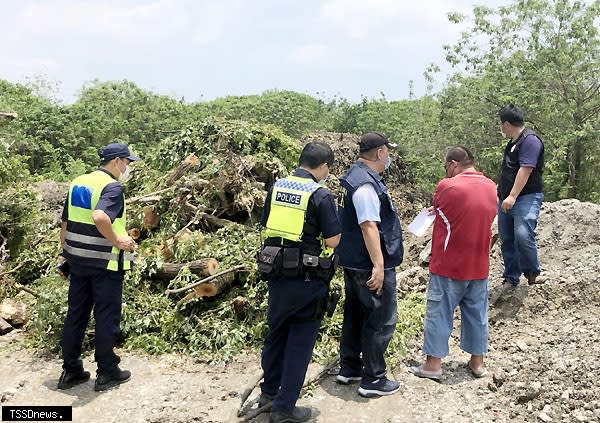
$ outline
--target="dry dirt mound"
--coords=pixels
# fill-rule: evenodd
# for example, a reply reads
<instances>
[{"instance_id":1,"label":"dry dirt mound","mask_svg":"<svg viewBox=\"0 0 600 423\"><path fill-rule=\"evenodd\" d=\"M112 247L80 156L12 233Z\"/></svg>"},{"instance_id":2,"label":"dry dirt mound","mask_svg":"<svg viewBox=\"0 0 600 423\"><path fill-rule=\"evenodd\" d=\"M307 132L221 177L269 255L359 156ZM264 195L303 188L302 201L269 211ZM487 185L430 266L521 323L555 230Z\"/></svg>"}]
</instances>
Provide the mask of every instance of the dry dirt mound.
<instances>
[{"instance_id":1,"label":"dry dirt mound","mask_svg":"<svg viewBox=\"0 0 600 423\"><path fill-rule=\"evenodd\" d=\"M412 218L422 207L430 202L431 196L417 187L410 174L409 168L403 160L399 152L392 155L394 159L391 166L385 173L384 178L400 217L404 219ZM317 132L304 136L300 141L302 145L313 140L322 140L330 145L335 155L335 162L326 185L335 192L339 192L339 179L334 175L341 176L355 162L358 156L358 144L360 136L347 133Z\"/></svg>"},{"instance_id":2,"label":"dry dirt mound","mask_svg":"<svg viewBox=\"0 0 600 423\"><path fill-rule=\"evenodd\" d=\"M45 180L43 181L37 182L32 185L33 190L36 192L41 201L42 205L49 215L50 225L51 227L55 227L59 225L63 207L66 196L67 196L69 184L67 183L61 183L50 180Z\"/></svg>"}]
</instances>

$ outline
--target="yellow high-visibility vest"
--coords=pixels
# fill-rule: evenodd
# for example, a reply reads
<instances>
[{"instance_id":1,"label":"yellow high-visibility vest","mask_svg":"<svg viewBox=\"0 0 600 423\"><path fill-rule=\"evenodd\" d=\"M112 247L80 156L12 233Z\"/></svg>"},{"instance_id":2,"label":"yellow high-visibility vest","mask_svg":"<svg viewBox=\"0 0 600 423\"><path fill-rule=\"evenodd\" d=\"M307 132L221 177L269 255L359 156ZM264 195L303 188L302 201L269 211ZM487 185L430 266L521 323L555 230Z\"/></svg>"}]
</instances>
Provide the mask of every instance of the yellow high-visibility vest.
<instances>
[{"instance_id":1,"label":"yellow high-visibility vest","mask_svg":"<svg viewBox=\"0 0 600 423\"><path fill-rule=\"evenodd\" d=\"M63 251L63 255L69 260L87 266L106 269L114 271L131 269L131 264L133 260L133 254L114 247L111 242L102 236L93 221L92 214L103 190L108 184L116 182L111 176L100 170L95 171L78 177L70 185L69 192L68 215L66 238ZM124 208L121 217L117 217L112 224L112 228L117 236L127 236L126 225L126 216L125 203L123 198Z\"/></svg>"},{"instance_id":2,"label":"yellow high-visibility vest","mask_svg":"<svg viewBox=\"0 0 600 423\"><path fill-rule=\"evenodd\" d=\"M310 197L321 186L309 178L303 178L295 176L291 176L277 180L272 190L269 216L266 224L265 237L280 237L295 242L301 242L307 209Z\"/></svg>"}]
</instances>

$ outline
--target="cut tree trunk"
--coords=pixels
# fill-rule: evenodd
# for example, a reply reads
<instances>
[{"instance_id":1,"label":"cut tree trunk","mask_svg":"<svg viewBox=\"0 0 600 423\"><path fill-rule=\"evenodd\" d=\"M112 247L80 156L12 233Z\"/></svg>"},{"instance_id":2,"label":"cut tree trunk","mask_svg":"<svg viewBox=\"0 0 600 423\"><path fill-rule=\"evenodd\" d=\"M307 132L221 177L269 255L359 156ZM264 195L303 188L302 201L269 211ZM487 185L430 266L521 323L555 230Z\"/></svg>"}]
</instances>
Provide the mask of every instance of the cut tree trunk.
<instances>
[{"instance_id":1,"label":"cut tree trunk","mask_svg":"<svg viewBox=\"0 0 600 423\"><path fill-rule=\"evenodd\" d=\"M203 190L206 186L210 185L210 181L207 180L202 178L190 176L191 177L188 177L184 184L185 187L192 190L199 191Z\"/></svg>"},{"instance_id":2,"label":"cut tree trunk","mask_svg":"<svg viewBox=\"0 0 600 423\"><path fill-rule=\"evenodd\" d=\"M233 267L222 271L216 274L207 277L201 280L180 288L170 289L165 290L165 294L172 294L184 292L196 287L202 284L210 282L218 278L223 275L233 272L242 271L245 267L245 265L237 265Z\"/></svg>"},{"instance_id":3,"label":"cut tree trunk","mask_svg":"<svg viewBox=\"0 0 600 423\"><path fill-rule=\"evenodd\" d=\"M246 297L240 296L236 296L232 301L234 307L234 311L236 315L236 316L239 320L243 320L245 318L246 314L246 308L248 303L248 299Z\"/></svg>"},{"instance_id":4,"label":"cut tree trunk","mask_svg":"<svg viewBox=\"0 0 600 423\"><path fill-rule=\"evenodd\" d=\"M143 217L142 222L143 226L147 229L154 229L159 225L160 221L160 215L156 211L154 206L146 206L143 210Z\"/></svg>"},{"instance_id":5,"label":"cut tree trunk","mask_svg":"<svg viewBox=\"0 0 600 423\"><path fill-rule=\"evenodd\" d=\"M189 267L191 273L201 276L211 276L218 272L218 263L216 259L212 258L204 258L202 259L183 264L173 263L164 263L154 276L159 279L168 280L174 279L182 268L185 266Z\"/></svg>"},{"instance_id":6,"label":"cut tree trunk","mask_svg":"<svg viewBox=\"0 0 600 423\"><path fill-rule=\"evenodd\" d=\"M232 224L235 223L229 220L217 217L208 213L203 212L199 212L197 215L198 217L206 220L209 224L218 229Z\"/></svg>"},{"instance_id":7,"label":"cut tree trunk","mask_svg":"<svg viewBox=\"0 0 600 423\"><path fill-rule=\"evenodd\" d=\"M13 326L12 326L1 317L0 318L0 335L4 335L4 334L8 333L14 329Z\"/></svg>"},{"instance_id":8,"label":"cut tree trunk","mask_svg":"<svg viewBox=\"0 0 600 423\"><path fill-rule=\"evenodd\" d=\"M171 247L172 243L170 244L162 242L158 245L158 250L163 258L163 259L168 260L169 260L174 257L174 254Z\"/></svg>"},{"instance_id":9,"label":"cut tree trunk","mask_svg":"<svg viewBox=\"0 0 600 423\"><path fill-rule=\"evenodd\" d=\"M182 162L171 174L168 179L166 183L168 186L172 185L184 175L187 170L193 166L198 163L199 159L193 152L185 158Z\"/></svg>"},{"instance_id":10,"label":"cut tree trunk","mask_svg":"<svg viewBox=\"0 0 600 423\"><path fill-rule=\"evenodd\" d=\"M140 238L141 234L141 230L138 228L134 228L136 227L129 229L128 232L129 236L134 240L138 240Z\"/></svg>"},{"instance_id":11,"label":"cut tree trunk","mask_svg":"<svg viewBox=\"0 0 600 423\"><path fill-rule=\"evenodd\" d=\"M202 283L194 288L197 297L210 297L218 295L231 285L236 281L236 272L231 272L223 275L211 281Z\"/></svg>"},{"instance_id":12,"label":"cut tree trunk","mask_svg":"<svg viewBox=\"0 0 600 423\"><path fill-rule=\"evenodd\" d=\"M194 214L193 218L190 221L184 228L187 228L193 224L196 225L203 219L211 226L215 229L222 228L229 225L236 223L226 219L220 218L211 214L205 212L205 207L201 206L197 207L193 205L188 202L183 203L183 208L188 212L193 212Z\"/></svg>"},{"instance_id":13,"label":"cut tree trunk","mask_svg":"<svg viewBox=\"0 0 600 423\"><path fill-rule=\"evenodd\" d=\"M175 187L168 187L151 193L145 194L139 196L126 199L125 203L128 204L139 202L157 202L161 200L162 198L161 196L157 195L173 189Z\"/></svg>"}]
</instances>

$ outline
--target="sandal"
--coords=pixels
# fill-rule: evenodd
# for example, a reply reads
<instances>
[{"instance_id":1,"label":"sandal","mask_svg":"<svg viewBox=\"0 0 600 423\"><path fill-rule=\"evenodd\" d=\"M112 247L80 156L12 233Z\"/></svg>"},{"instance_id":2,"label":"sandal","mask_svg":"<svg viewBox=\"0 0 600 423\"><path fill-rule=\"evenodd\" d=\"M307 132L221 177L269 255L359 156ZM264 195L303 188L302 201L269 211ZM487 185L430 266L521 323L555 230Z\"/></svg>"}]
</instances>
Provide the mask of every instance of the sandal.
<instances>
[{"instance_id":1,"label":"sandal","mask_svg":"<svg viewBox=\"0 0 600 423\"><path fill-rule=\"evenodd\" d=\"M485 366L481 368L477 369L472 368L470 363L471 363L470 359L467 363L467 367L468 367L472 375L476 378L481 378L487 375L487 370Z\"/></svg>"},{"instance_id":2,"label":"sandal","mask_svg":"<svg viewBox=\"0 0 600 423\"><path fill-rule=\"evenodd\" d=\"M420 366L409 366L408 371L416 376L421 378L425 378L435 380L440 380L442 377L443 372L438 373L430 371L425 370Z\"/></svg>"}]
</instances>

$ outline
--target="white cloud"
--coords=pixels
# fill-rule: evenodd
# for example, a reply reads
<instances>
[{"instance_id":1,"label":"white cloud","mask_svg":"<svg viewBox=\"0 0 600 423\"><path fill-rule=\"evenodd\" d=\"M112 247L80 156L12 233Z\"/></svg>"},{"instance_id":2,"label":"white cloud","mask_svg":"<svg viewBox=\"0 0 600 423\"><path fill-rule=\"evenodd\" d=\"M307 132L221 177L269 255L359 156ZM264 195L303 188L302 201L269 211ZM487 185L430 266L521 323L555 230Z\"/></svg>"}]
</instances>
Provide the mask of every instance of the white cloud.
<instances>
[{"instance_id":1,"label":"white cloud","mask_svg":"<svg viewBox=\"0 0 600 423\"><path fill-rule=\"evenodd\" d=\"M318 19L322 25L334 27L354 39L363 39L371 34L374 30L381 26L385 20L396 16L402 12L406 7L404 3L397 0L372 0L368 1L360 0L328 0L321 8L319 14Z\"/></svg>"},{"instance_id":2,"label":"white cloud","mask_svg":"<svg viewBox=\"0 0 600 423\"><path fill-rule=\"evenodd\" d=\"M6 57L1 61L2 65L10 68L14 71L20 72L24 72L33 69L40 69L46 71L56 71L61 70L62 66L54 60L48 58L42 57L37 58L33 57L28 58L11 56L12 57Z\"/></svg>"},{"instance_id":3,"label":"white cloud","mask_svg":"<svg viewBox=\"0 0 600 423\"><path fill-rule=\"evenodd\" d=\"M205 1L201 8L202 12L198 14L197 19L192 25L196 28L193 32L193 41L200 43L208 43L216 40L220 38L225 34L229 32L236 32L236 20L240 15L242 8L242 0L230 0L228 1Z\"/></svg>"},{"instance_id":4,"label":"white cloud","mask_svg":"<svg viewBox=\"0 0 600 423\"><path fill-rule=\"evenodd\" d=\"M74 37L100 37L130 45L155 43L176 36L180 39L186 39L203 42L214 41L221 37L236 18L242 5L241 0L225 0L218 3L211 0L194 0L110 1L91 0L79 2L63 0L24 3L21 11L17 14L14 29L28 36L62 37L66 35Z\"/></svg>"},{"instance_id":5,"label":"white cloud","mask_svg":"<svg viewBox=\"0 0 600 423\"><path fill-rule=\"evenodd\" d=\"M435 0L404 2L396 0L328 0L322 5L317 18L318 23L324 27L328 27L344 36L357 40L379 39L383 42L390 40L392 45L397 44L399 40L426 38L438 40L456 32L446 18L446 13L453 11L470 11L470 5L463 0Z\"/></svg>"},{"instance_id":6,"label":"white cloud","mask_svg":"<svg viewBox=\"0 0 600 423\"><path fill-rule=\"evenodd\" d=\"M17 18L17 22L19 27L27 30L30 34L40 36L60 36L64 35L79 36L98 35L104 37L122 40L129 43L145 42L151 39L157 39L185 24L186 17L182 10L175 7L176 3L165 0L159 0L144 4L114 3L97 1L75 2L59 1L28 4Z\"/></svg>"},{"instance_id":7,"label":"white cloud","mask_svg":"<svg viewBox=\"0 0 600 423\"><path fill-rule=\"evenodd\" d=\"M316 64L323 63L327 56L328 50L326 46L321 44L309 44L296 48L289 53L286 60L290 63L299 64Z\"/></svg>"}]
</instances>

